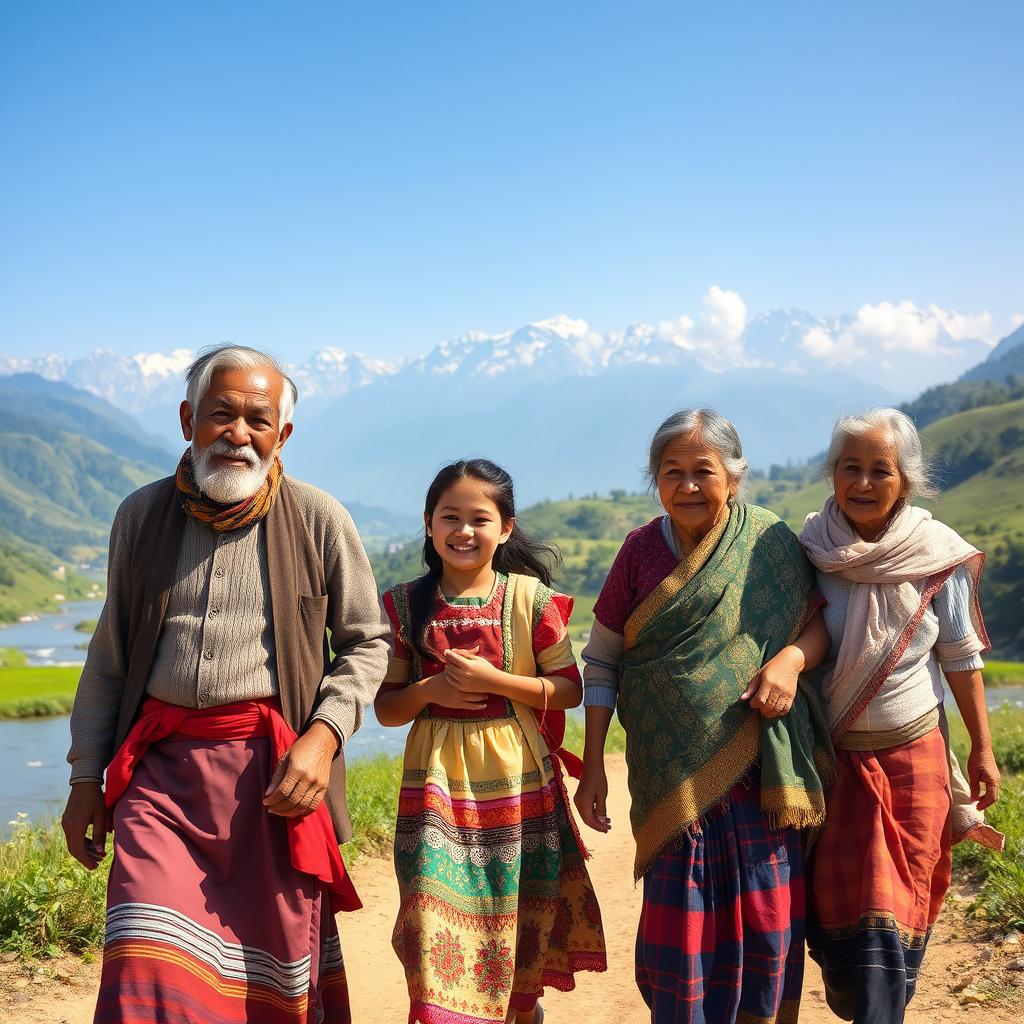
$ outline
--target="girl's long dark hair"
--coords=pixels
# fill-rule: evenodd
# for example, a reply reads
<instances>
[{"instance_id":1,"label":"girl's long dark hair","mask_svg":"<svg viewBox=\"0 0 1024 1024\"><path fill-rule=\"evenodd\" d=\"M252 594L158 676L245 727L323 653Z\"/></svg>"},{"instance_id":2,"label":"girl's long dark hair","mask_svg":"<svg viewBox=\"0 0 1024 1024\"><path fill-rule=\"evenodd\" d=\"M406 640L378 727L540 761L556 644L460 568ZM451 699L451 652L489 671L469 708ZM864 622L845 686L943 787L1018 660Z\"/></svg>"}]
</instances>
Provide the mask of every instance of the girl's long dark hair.
<instances>
[{"instance_id":1,"label":"girl's long dark hair","mask_svg":"<svg viewBox=\"0 0 1024 1024\"><path fill-rule=\"evenodd\" d=\"M445 491L460 479L471 478L485 484L504 524L516 516L512 478L504 469L488 459L458 460L441 469L428 488L424 510L426 521L430 522L438 502ZM551 584L553 570L559 565L560 559L557 549L528 537L516 523L507 541L499 545L492 559L492 569L503 574L514 573L534 576L547 586ZM429 620L435 589L441 577L444 562L433 545L432 537L425 536L422 556L428 572L414 581L409 597L410 639L418 653L425 658L435 656L426 643L426 628Z\"/></svg>"}]
</instances>

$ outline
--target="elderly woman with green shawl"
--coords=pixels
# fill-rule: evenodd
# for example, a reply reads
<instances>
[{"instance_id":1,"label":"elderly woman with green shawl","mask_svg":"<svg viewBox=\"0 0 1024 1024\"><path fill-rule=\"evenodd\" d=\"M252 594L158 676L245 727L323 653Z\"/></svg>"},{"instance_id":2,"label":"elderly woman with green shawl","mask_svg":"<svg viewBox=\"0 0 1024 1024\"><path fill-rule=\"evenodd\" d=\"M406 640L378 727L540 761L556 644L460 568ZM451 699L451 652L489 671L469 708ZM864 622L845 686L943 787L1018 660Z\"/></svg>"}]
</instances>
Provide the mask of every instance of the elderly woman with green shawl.
<instances>
[{"instance_id":1,"label":"elderly woman with green shawl","mask_svg":"<svg viewBox=\"0 0 1024 1024\"><path fill-rule=\"evenodd\" d=\"M666 513L626 537L596 605L594 629L584 653L586 722L584 772L575 800L585 823L607 832L604 741L615 708L626 733L632 827L636 843L635 878L644 877L644 899L636 946L636 980L656 1024L746 1024L797 1020L803 968L804 918L803 831L824 822L824 783L832 771L832 754L822 716L801 673L819 664L829 651L812 570L797 539L773 513L737 499L747 467L735 427L711 409L678 411L661 425L650 444L649 473Z\"/></svg>"}]
</instances>

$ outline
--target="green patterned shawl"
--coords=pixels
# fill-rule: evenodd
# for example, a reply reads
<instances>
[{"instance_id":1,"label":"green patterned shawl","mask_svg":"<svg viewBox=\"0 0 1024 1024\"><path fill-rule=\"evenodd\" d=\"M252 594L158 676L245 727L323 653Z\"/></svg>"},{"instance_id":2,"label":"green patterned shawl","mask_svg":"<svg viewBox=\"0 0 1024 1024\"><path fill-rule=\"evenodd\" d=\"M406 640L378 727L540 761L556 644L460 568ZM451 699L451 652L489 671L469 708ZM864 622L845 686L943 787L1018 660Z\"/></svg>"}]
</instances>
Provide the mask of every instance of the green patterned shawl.
<instances>
[{"instance_id":1,"label":"green patterned shawl","mask_svg":"<svg viewBox=\"0 0 1024 1024\"><path fill-rule=\"evenodd\" d=\"M833 756L824 720L810 684L802 679L791 712L778 719L764 719L739 698L759 668L799 634L807 615L815 575L795 535L772 513L757 506L736 503L730 513L634 612L627 623L617 711L627 734L626 754L632 803L631 821L637 846L635 873L638 879L667 845L726 797L733 785L760 759L761 804L771 828L818 826L824 821L824 785L831 781Z\"/></svg>"}]
</instances>

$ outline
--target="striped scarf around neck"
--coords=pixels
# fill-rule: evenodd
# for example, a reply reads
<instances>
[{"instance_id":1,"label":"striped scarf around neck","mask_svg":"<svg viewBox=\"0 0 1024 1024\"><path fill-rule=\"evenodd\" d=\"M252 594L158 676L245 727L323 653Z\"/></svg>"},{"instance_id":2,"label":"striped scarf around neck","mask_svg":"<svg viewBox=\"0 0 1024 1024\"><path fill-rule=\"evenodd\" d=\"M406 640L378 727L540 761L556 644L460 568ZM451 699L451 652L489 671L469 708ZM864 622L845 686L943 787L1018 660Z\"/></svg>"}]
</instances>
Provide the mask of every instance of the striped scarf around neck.
<instances>
[{"instance_id":1,"label":"striped scarf around neck","mask_svg":"<svg viewBox=\"0 0 1024 1024\"><path fill-rule=\"evenodd\" d=\"M275 458L266 477L258 490L250 497L236 504L224 504L216 502L202 493L196 481L191 446L182 455L177 468L175 480L179 502L186 515L215 532L227 532L243 528L264 518L274 503L283 473L283 468L279 459Z\"/></svg>"}]
</instances>

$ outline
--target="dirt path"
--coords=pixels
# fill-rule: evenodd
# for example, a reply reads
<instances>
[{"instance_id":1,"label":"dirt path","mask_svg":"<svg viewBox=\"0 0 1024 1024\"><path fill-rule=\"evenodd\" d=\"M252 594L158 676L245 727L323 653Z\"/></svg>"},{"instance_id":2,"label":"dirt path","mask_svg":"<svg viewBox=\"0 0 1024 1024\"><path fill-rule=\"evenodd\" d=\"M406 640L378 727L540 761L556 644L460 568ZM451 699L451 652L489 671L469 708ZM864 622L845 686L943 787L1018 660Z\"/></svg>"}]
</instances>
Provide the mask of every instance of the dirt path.
<instances>
[{"instance_id":1,"label":"dirt path","mask_svg":"<svg viewBox=\"0 0 1024 1024\"><path fill-rule=\"evenodd\" d=\"M640 889L629 884L633 847L629 830L624 761L618 757L609 764L611 834L587 833L593 853L590 868L604 916L610 968L606 975L582 975L577 990L570 993L549 992L544 1001L548 1022L585 1021L589 1024L642 1024L648 1017L633 980L633 945L640 904ZM930 945L918 991L907 1017L908 1024L947 1024L972 1020L989 1024L1018 1024L1024 987L1014 989L1005 983L1019 976L999 969L1022 950L993 949L977 940L954 905L946 907ZM390 934L396 911L397 889L391 864L382 859L365 859L352 870L366 909L340 919L355 1024L403 1024L408 1007L403 972L390 947ZM0 963L0 1015L10 1024L90 1024L100 967L68 958L32 976L18 963ZM809 962L805 978L800 1024L833 1024L837 1021L823 1001L817 967ZM961 1005L961 996L950 991L966 974L977 974L983 986L1003 983L1002 998L979 1005Z\"/></svg>"}]
</instances>

